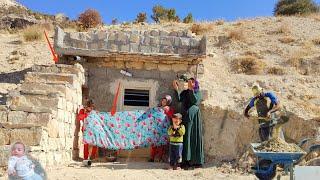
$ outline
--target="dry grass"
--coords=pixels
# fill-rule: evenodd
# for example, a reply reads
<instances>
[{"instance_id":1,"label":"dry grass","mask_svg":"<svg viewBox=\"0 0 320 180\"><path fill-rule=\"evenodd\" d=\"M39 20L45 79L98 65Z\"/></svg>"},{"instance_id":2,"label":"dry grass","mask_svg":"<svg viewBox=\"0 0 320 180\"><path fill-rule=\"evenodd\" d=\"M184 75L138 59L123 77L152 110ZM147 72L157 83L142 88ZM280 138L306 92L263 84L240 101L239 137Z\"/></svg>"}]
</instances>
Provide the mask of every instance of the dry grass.
<instances>
[{"instance_id":1,"label":"dry grass","mask_svg":"<svg viewBox=\"0 0 320 180\"><path fill-rule=\"evenodd\" d=\"M298 50L293 53L292 54L289 58L287 62L289 64L294 67L299 68L301 67L303 63L307 56L311 55L317 52L317 49L315 47L313 42L311 41L305 41L302 46L301 49Z\"/></svg>"},{"instance_id":2,"label":"dry grass","mask_svg":"<svg viewBox=\"0 0 320 180\"><path fill-rule=\"evenodd\" d=\"M317 21L320 21L320 13L313 13L308 15L305 17L311 18Z\"/></svg>"},{"instance_id":3,"label":"dry grass","mask_svg":"<svg viewBox=\"0 0 320 180\"><path fill-rule=\"evenodd\" d=\"M207 33L213 30L213 26L215 25L208 23L209 24L204 24L204 23L202 24L193 24L190 29L191 31L192 32L196 34L197 35L202 35Z\"/></svg>"},{"instance_id":4,"label":"dry grass","mask_svg":"<svg viewBox=\"0 0 320 180\"><path fill-rule=\"evenodd\" d=\"M242 26L243 24L243 22L239 21L234 24L232 25L235 26Z\"/></svg>"},{"instance_id":5,"label":"dry grass","mask_svg":"<svg viewBox=\"0 0 320 180\"><path fill-rule=\"evenodd\" d=\"M284 75L285 73L284 69L280 67L272 67L268 69L267 72L268 74L279 75Z\"/></svg>"},{"instance_id":6,"label":"dry grass","mask_svg":"<svg viewBox=\"0 0 320 180\"><path fill-rule=\"evenodd\" d=\"M297 51L290 56L287 62L287 63L293 67L300 68L303 62L303 60L305 56L305 52L301 51Z\"/></svg>"},{"instance_id":7,"label":"dry grass","mask_svg":"<svg viewBox=\"0 0 320 180\"><path fill-rule=\"evenodd\" d=\"M288 24L284 23L274 31L273 30L273 34L290 34L290 30Z\"/></svg>"},{"instance_id":8,"label":"dry grass","mask_svg":"<svg viewBox=\"0 0 320 180\"><path fill-rule=\"evenodd\" d=\"M263 56L260 54L254 51L250 50L246 51L242 54L245 56L252 56L257 58L258 59L263 59Z\"/></svg>"},{"instance_id":9,"label":"dry grass","mask_svg":"<svg viewBox=\"0 0 320 180\"><path fill-rule=\"evenodd\" d=\"M311 113L316 115L320 115L320 108L319 106L314 104L310 102L305 100L301 100L301 101L297 103L300 107L304 107L304 108L307 112L311 112Z\"/></svg>"},{"instance_id":10,"label":"dry grass","mask_svg":"<svg viewBox=\"0 0 320 180\"><path fill-rule=\"evenodd\" d=\"M246 40L245 39L244 33L243 29L231 29L233 30L229 30L227 37L231 40L240 41Z\"/></svg>"},{"instance_id":11,"label":"dry grass","mask_svg":"<svg viewBox=\"0 0 320 180\"><path fill-rule=\"evenodd\" d=\"M43 37L43 29L42 27L38 25L33 25L35 26L30 26L23 30L22 33L24 40L28 42L33 41L37 41L42 39Z\"/></svg>"},{"instance_id":12,"label":"dry grass","mask_svg":"<svg viewBox=\"0 0 320 180\"><path fill-rule=\"evenodd\" d=\"M290 43L295 42L295 39L289 36L285 36L278 39L281 43L289 44Z\"/></svg>"},{"instance_id":13,"label":"dry grass","mask_svg":"<svg viewBox=\"0 0 320 180\"><path fill-rule=\"evenodd\" d=\"M263 72L265 65L265 63L253 56L243 56L235 59L231 62L231 66L234 71L238 73L242 73L250 75L259 74L260 74Z\"/></svg>"}]
</instances>

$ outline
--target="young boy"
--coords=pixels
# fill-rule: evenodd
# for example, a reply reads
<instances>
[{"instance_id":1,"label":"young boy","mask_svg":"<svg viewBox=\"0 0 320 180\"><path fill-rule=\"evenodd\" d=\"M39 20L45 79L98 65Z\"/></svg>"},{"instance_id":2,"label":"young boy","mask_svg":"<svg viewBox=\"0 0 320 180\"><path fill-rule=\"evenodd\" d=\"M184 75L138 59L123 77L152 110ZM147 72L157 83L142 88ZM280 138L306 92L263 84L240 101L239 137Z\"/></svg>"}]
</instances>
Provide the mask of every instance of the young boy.
<instances>
[{"instance_id":1,"label":"young boy","mask_svg":"<svg viewBox=\"0 0 320 180\"><path fill-rule=\"evenodd\" d=\"M22 142L17 142L12 145L11 152L11 157L9 158L8 167L8 171L9 179L14 179L14 176L16 176L20 179L27 180L40 180L44 179L41 176L34 172L34 165L31 160L29 160L27 156L25 154L25 146Z\"/></svg>"},{"instance_id":2,"label":"young boy","mask_svg":"<svg viewBox=\"0 0 320 180\"><path fill-rule=\"evenodd\" d=\"M181 161L182 156L183 144L183 136L185 133L185 129L184 125L181 124L182 120L182 115L179 113L177 113L172 116L172 125L168 128L168 132L170 144L169 148L170 150L170 169L173 168L173 170L181 169L178 165Z\"/></svg>"}]
</instances>

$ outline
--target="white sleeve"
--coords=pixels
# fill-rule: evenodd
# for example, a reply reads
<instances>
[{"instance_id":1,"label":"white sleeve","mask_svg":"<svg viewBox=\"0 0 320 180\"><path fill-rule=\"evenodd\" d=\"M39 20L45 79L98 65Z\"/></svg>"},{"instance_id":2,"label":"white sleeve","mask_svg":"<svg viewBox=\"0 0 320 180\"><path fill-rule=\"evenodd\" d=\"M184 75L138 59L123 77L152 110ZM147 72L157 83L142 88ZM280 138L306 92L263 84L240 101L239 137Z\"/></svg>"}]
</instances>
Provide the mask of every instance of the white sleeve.
<instances>
[{"instance_id":1,"label":"white sleeve","mask_svg":"<svg viewBox=\"0 0 320 180\"><path fill-rule=\"evenodd\" d=\"M11 174L14 172L15 172L15 166L18 159L15 157L13 156L9 158L8 165L8 173Z\"/></svg>"}]
</instances>

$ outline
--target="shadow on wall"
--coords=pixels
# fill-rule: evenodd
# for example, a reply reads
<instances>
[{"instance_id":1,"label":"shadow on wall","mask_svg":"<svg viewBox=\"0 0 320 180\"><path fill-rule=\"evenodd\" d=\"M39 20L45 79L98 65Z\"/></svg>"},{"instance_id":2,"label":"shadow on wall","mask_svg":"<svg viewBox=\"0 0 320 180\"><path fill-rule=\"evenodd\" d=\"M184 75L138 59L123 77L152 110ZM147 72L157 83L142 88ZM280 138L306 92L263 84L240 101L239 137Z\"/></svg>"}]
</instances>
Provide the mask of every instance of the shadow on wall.
<instances>
[{"instance_id":1,"label":"shadow on wall","mask_svg":"<svg viewBox=\"0 0 320 180\"><path fill-rule=\"evenodd\" d=\"M40 175L43 179L43 180L47 180L48 179L47 174L45 170L39 161L34 158L35 157L28 156L31 161L32 161L35 166L34 170L35 172L36 173Z\"/></svg>"},{"instance_id":2,"label":"shadow on wall","mask_svg":"<svg viewBox=\"0 0 320 180\"><path fill-rule=\"evenodd\" d=\"M21 80L24 80L24 77L26 73L31 71L33 69L31 68L27 68L27 69L20 71L18 71L10 73L4 73L0 74L0 83L11 83L16 84L20 83Z\"/></svg>"},{"instance_id":3,"label":"shadow on wall","mask_svg":"<svg viewBox=\"0 0 320 180\"><path fill-rule=\"evenodd\" d=\"M7 94L1 93L0 94L0 105L5 105L7 100Z\"/></svg>"}]
</instances>

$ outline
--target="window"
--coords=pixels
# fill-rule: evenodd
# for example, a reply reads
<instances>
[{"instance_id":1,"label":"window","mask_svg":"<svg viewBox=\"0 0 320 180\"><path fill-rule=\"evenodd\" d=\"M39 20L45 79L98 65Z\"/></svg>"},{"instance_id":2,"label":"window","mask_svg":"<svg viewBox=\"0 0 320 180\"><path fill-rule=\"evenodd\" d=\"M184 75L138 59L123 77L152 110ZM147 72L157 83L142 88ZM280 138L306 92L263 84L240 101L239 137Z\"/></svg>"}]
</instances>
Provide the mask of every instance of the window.
<instances>
[{"instance_id":1,"label":"window","mask_svg":"<svg viewBox=\"0 0 320 180\"><path fill-rule=\"evenodd\" d=\"M149 90L131 89L125 89L124 96L124 105L129 106L149 106Z\"/></svg>"}]
</instances>

